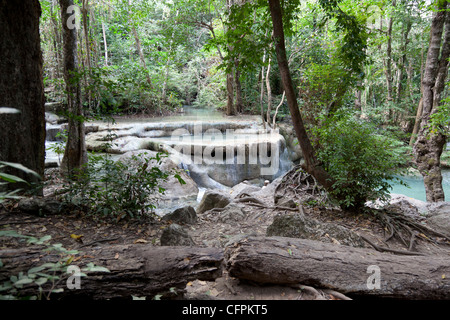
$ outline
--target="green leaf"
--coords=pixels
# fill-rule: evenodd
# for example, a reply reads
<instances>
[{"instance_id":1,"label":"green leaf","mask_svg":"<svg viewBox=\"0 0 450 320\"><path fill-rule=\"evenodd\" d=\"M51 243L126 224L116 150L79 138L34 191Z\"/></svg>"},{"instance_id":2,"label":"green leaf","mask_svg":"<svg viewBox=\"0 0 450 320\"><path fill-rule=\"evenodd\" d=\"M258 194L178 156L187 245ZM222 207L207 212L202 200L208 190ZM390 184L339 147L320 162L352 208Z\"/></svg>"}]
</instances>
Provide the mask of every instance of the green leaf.
<instances>
[{"instance_id":1,"label":"green leaf","mask_svg":"<svg viewBox=\"0 0 450 320\"><path fill-rule=\"evenodd\" d=\"M14 183L21 182L29 184L28 183L28 182L16 176L0 172L0 179L2 179L8 182Z\"/></svg>"},{"instance_id":2,"label":"green leaf","mask_svg":"<svg viewBox=\"0 0 450 320\"><path fill-rule=\"evenodd\" d=\"M64 292L64 289L62 288L57 288L59 289L54 289L50 292L55 293L60 293Z\"/></svg>"},{"instance_id":3,"label":"green leaf","mask_svg":"<svg viewBox=\"0 0 450 320\"><path fill-rule=\"evenodd\" d=\"M8 162L2 161L0 161L0 164L3 164L14 168L22 171L26 173L31 174L38 178L41 178L39 174L32 170L26 167L21 164Z\"/></svg>"},{"instance_id":4,"label":"green leaf","mask_svg":"<svg viewBox=\"0 0 450 320\"><path fill-rule=\"evenodd\" d=\"M93 272L111 272L107 268L99 266L94 265L93 263L88 263L85 268L81 269L84 271Z\"/></svg>"},{"instance_id":5,"label":"green leaf","mask_svg":"<svg viewBox=\"0 0 450 320\"><path fill-rule=\"evenodd\" d=\"M31 268L32 269L28 270L28 274L37 273L45 269L49 268L53 268L58 265L55 263L46 263L42 265L37 267Z\"/></svg>"},{"instance_id":6,"label":"green leaf","mask_svg":"<svg viewBox=\"0 0 450 320\"><path fill-rule=\"evenodd\" d=\"M28 284L33 282L33 279L26 277L23 278L15 282L14 285L15 286L20 288L21 287L25 284Z\"/></svg>"},{"instance_id":7,"label":"green leaf","mask_svg":"<svg viewBox=\"0 0 450 320\"><path fill-rule=\"evenodd\" d=\"M35 279L35 283L39 286L42 286L44 284L48 281L48 278L44 277L41 277L36 280Z\"/></svg>"}]
</instances>

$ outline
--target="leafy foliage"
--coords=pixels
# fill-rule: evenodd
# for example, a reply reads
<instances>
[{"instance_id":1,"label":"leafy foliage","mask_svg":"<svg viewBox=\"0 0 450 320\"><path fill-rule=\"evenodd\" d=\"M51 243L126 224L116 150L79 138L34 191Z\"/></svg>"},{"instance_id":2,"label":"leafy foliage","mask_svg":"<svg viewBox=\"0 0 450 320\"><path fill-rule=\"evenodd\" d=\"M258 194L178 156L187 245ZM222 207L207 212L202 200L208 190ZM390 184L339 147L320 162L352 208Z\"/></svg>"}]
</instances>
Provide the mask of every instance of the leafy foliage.
<instances>
[{"instance_id":1,"label":"leafy foliage","mask_svg":"<svg viewBox=\"0 0 450 320\"><path fill-rule=\"evenodd\" d=\"M64 291L63 287L55 288L59 283L67 278L70 274L69 268L72 264L76 255L80 253L76 250L69 250L63 247L61 243L53 244L49 243L51 236L49 235L38 238L31 236L22 235L12 230L1 230L0 237L15 237L26 241L27 245L45 245L44 252L51 252L60 256L59 261L54 263L50 262L34 267L25 272L20 272L16 275L11 275L9 279L0 284L0 300L38 300L45 299L49 300L52 293L60 293ZM89 262L85 267L81 268L81 271L88 272L110 272L107 268L97 266ZM31 296L24 296L20 293L22 288L32 286L36 286L36 294ZM87 277L86 273L79 273L79 277ZM0 259L0 268L3 266Z\"/></svg>"},{"instance_id":2,"label":"leafy foliage","mask_svg":"<svg viewBox=\"0 0 450 320\"><path fill-rule=\"evenodd\" d=\"M150 196L166 191L160 185L161 181L166 181L171 173L163 171L159 168L163 159L167 155L159 153L154 157L148 157L146 152L132 156L129 160L115 161L104 155L91 155L89 162L79 173L76 181L71 181L65 186L66 192L65 197L66 201L87 207L90 213L104 217L122 218L126 216L133 218L151 215L155 205ZM180 183L185 183L178 174L173 173Z\"/></svg>"},{"instance_id":3,"label":"leafy foliage","mask_svg":"<svg viewBox=\"0 0 450 320\"><path fill-rule=\"evenodd\" d=\"M348 209L357 209L363 206L366 201L379 199L384 201L389 199L390 181L395 180L402 183L398 176L404 171L402 167L406 163L404 155L401 151L401 143L380 133L377 129L370 124L357 119L347 114L339 114L325 121L323 126L314 130L318 143L318 157L323 163L326 170L335 181L331 194L337 201L341 207Z\"/></svg>"},{"instance_id":4,"label":"leafy foliage","mask_svg":"<svg viewBox=\"0 0 450 320\"><path fill-rule=\"evenodd\" d=\"M0 179L5 182L0 182L0 187L5 186L9 183L23 183L28 184L28 182L21 178L14 175L3 172L1 170L7 167L13 168L24 172L32 175L40 179L39 174L27 168L21 164L2 161L0 161ZM18 199L21 197L17 195L20 190L21 189L17 189L9 192L0 192L0 204L6 199Z\"/></svg>"}]
</instances>

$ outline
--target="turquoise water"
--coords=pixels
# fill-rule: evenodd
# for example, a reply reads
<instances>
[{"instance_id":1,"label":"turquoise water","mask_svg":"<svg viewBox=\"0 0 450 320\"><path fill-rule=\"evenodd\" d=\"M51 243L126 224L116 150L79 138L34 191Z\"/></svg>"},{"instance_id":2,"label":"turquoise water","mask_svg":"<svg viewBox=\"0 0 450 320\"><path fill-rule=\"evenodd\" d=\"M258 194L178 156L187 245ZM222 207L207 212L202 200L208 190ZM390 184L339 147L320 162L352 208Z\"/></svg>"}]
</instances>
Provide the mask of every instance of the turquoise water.
<instances>
[{"instance_id":1,"label":"turquoise water","mask_svg":"<svg viewBox=\"0 0 450 320\"><path fill-rule=\"evenodd\" d=\"M409 185L409 188L401 185L397 183L393 184L393 188L390 193L398 194L402 194L415 199L423 201L426 201L425 189L422 176L405 176L401 179ZM445 194L446 201L450 201L450 169L446 169L442 171L443 179L443 186Z\"/></svg>"}]
</instances>

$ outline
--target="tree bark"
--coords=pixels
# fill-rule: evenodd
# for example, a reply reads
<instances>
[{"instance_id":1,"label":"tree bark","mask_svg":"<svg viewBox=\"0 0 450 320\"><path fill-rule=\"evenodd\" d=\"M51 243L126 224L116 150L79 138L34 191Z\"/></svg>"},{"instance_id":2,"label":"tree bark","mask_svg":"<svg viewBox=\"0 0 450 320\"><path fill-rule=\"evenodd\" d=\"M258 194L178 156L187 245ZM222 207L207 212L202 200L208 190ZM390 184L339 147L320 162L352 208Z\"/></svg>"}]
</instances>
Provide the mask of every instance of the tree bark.
<instances>
[{"instance_id":1,"label":"tree bark","mask_svg":"<svg viewBox=\"0 0 450 320\"><path fill-rule=\"evenodd\" d=\"M423 108L423 99L421 98L419 102L419 103L416 114L414 128L413 126L413 131L411 135L409 144L412 148L413 147L416 136L418 133L421 120L422 116Z\"/></svg>"},{"instance_id":2,"label":"tree bark","mask_svg":"<svg viewBox=\"0 0 450 320\"><path fill-rule=\"evenodd\" d=\"M270 82L271 61L271 58L269 55L268 65L266 75L266 80L265 78L266 83L267 95L267 106L266 117L268 126L270 127L274 124L271 123L271 119L272 120L270 116L272 107L272 92Z\"/></svg>"},{"instance_id":3,"label":"tree bark","mask_svg":"<svg viewBox=\"0 0 450 320\"><path fill-rule=\"evenodd\" d=\"M393 17L390 17L388 22L387 37L387 46L386 51L385 70L386 81L387 93L387 98L388 102L393 100L392 89L392 81L393 83L392 76L392 59L391 55L392 51L392 33L393 21ZM395 8L396 1L394 0L392 4Z\"/></svg>"},{"instance_id":4,"label":"tree bark","mask_svg":"<svg viewBox=\"0 0 450 320\"><path fill-rule=\"evenodd\" d=\"M104 22L102 22L102 31L103 35L104 49L105 65L106 66L108 66L108 49L107 45L106 32Z\"/></svg>"},{"instance_id":5,"label":"tree bark","mask_svg":"<svg viewBox=\"0 0 450 320\"><path fill-rule=\"evenodd\" d=\"M321 165L316 157L314 150L305 128L299 109L294 88L291 77L286 53L281 6L279 0L269 0L269 6L273 24L274 35L277 59L281 77L294 127L305 161L305 170L317 179L317 181L328 191L332 190L333 183L332 179Z\"/></svg>"},{"instance_id":6,"label":"tree bark","mask_svg":"<svg viewBox=\"0 0 450 320\"><path fill-rule=\"evenodd\" d=\"M427 56L422 84L423 93L422 100L422 117L419 131L416 143L414 145L414 154L416 163L421 174L423 174L426 193L427 202L436 202L445 200L445 195L442 186L442 177L440 165L440 159L446 140L446 136L439 131L430 129L430 116L438 111L439 105L441 101L449 64L448 59L450 55L450 14L447 13L448 1L439 2L437 11L433 16L431 27L431 33L430 44Z\"/></svg>"},{"instance_id":7,"label":"tree bark","mask_svg":"<svg viewBox=\"0 0 450 320\"><path fill-rule=\"evenodd\" d=\"M333 289L350 297L369 296L388 298L415 299L449 299L450 285L446 278L450 271L448 256L399 256L387 253L382 253L366 249L302 239L279 237L249 237L232 244L225 248L226 267L230 276L263 284L301 285L308 285L318 288ZM374 287L377 282L372 282L374 274L373 269L379 270L380 279L379 287Z\"/></svg>"},{"instance_id":8,"label":"tree bark","mask_svg":"<svg viewBox=\"0 0 450 320\"><path fill-rule=\"evenodd\" d=\"M222 275L221 264L223 260L223 250L214 248L180 247L162 247L139 245L109 245L85 250L72 264L83 268L87 263L92 262L96 265L105 267L111 272L87 272L87 277L81 277L80 289L68 289L66 285L67 280L61 281L54 289L63 288L63 293L50 295L50 299L66 299L70 298L91 299L112 299L116 298L129 299L133 296L140 296L152 297L158 294L166 293L173 287L177 293L183 292L187 282L197 280L213 281ZM21 249L11 249L0 250L0 258L4 265L0 270L0 283L21 272L25 273L30 269L48 263L58 262L60 258L59 254L43 254L42 248L29 247ZM20 291L21 296L37 294L37 285L29 285ZM48 292L48 287L44 287L44 292Z\"/></svg>"},{"instance_id":9,"label":"tree bark","mask_svg":"<svg viewBox=\"0 0 450 320\"><path fill-rule=\"evenodd\" d=\"M45 120L43 74L43 63L40 45L39 22L41 11L39 1L35 0L18 1L0 0L0 29L2 33L0 40L0 107L6 107L18 109L21 113L13 114L0 114L0 160L19 163L33 170L42 176L44 172L45 152ZM35 181L36 179L20 171L12 170L10 172L29 181Z\"/></svg>"},{"instance_id":10,"label":"tree bark","mask_svg":"<svg viewBox=\"0 0 450 320\"><path fill-rule=\"evenodd\" d=\"M242 91L242 88L240 80L239 60L236 57L235 62L235 84L236 98L235 109L237 113L242 113L243 111Z\"/></svg>"},{"instance_id":11,"label":"tree bark","mask_svg":"<svg viewBox=\"0 0 450 320\"><path fill-rule=\"evenodd\" d=\"M63 158L61 164L61 173L71 178L76 178L76 171L82 169L87 162L87 154L85 142L85 129L83 117L83 113L81 99L81 91L78 74L77 40L76 27L70 26L69 19L73 13L67 12L69 7L73 5L73 0L60 0L61 12L63 28L64 73L67 95L68 131L68 137Z\"/></svg>"},{"instance_id":12,"label":"tree bark","mask_svg":"<svg viewBox=\"0 0 450 320\"><path fill-rule=\"evenodd\" d=\"M400 102L402 87L402 80L404 72L404 68L406 67L407 55L406 51L409 43L409 41L408 37L412 27L412 23L410 20L406 20L406 25L403 31L402 38L403 43L402 44L402 53L399 59L397 76L396 93L396 103Z\"/></svg>"},{"instance_id":13,"label":"tree bark","mask_svg":"<svg viewBox=\"0 0 450 320\"><path fill-rule=\"evenodd\" d=\"M233 78L233 74L229 71L226 76L227 97L227 101L226 116L230 116L235 114L234 101L234 89L233 82L234 82Z\"/></svg>"}]
</instances>

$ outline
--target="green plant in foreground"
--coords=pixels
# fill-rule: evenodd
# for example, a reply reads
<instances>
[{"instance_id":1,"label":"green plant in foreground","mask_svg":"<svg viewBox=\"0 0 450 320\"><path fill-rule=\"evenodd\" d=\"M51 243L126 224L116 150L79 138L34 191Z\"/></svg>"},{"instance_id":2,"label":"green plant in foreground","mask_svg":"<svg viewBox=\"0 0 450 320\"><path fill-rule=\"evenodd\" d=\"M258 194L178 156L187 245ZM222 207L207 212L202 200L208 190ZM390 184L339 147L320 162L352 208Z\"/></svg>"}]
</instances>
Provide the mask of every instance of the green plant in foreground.
<instances>
[{"instance_id":1,"label":"green plant in foreground","mask_svg":"<svg viewBox=\"0 0 450 320\"><path fill-rule=\"evenodd\" d=\"M397 177L405 171L406 158L399 147L400 142L392 138L379 133L376 128L349 115L334 116L325 121L323 127L315 129L314 133L318 140L318 157L323 163L326 170L335 181L331 195L343 209L357 209L363 207L366 201L377 200L386 201L390 198L391 181L397 181L403 184L405 183Z\"/></svg>"},{"instance_id":2,"label":"green plant in foreground","mask_svg":"<svg viewBox=\"0 0 450 320\"><path fill-rule=\"evenodd\" d=\"M92 214L121 218L125 216L133 218L149 215L155 207L154 201L150 199L156 195L164 193L165 189L161 187L161 182L166 181L171 173L159 169L166 154L158 153L153 157L148 157L146 153L141 153L123 161L114 161L109 156L101 155L91 155L88 165L80 172L75 181L71 181L66 187L67 192L65 196L66 201L76 204L87 206ZM179 174L173 174L181 184L185 183Z\"/></svg>"},{"instance_id":3,"label":"green plant in foreground","mask_svg":"<svg viewBox=\"0 0 450 320\"><path fill-rule=\"evenodd\" d=\"M76 250L69 250L63 247L60 243L54 244L50 244L51 236L47 235L40 238L33 237L20 234L13 230L1 230L0 236L6 236L19 238L25 240L28 245L46 245L44 252L50 252L58 254L60 258L57 262L49 262L32 268L25 272L20 272L16 275L11 275L9 279L0 284L0 300L33 300L50 299L51 293L61 293L65 289L58 285L63 281L67 279L71 274L70 267L75 257L79 252ZM97 266L92 263L88 263L85 267L81 268L81 272L77 276L84 277L88 276L84 272L110 272L107 268ZM22 296L21 290L30 286L36 288L36 294L29 296ZM0 268L3 268L3 263L0 259Z\"/></svg>"},{"instance_id":4,"label":"green plant in foreground","mask_svg":"<svg viewBox=\"0 0 450 320\"><path fill-rule=\"evenodd\" d=\"M20 164L2 161L0 161L0 187L5 186L9 183L22 183L29 184L27 181L21 178L14 175L8 174L2 171L4 168L9 167L17 169L34 176L40 179L40 175ZM6 199L17 199L22 198L16 194L21 191L21 189L17 189L9 192L4 191L0 192L0 204Z\"/></svg>"}]
</instances>

